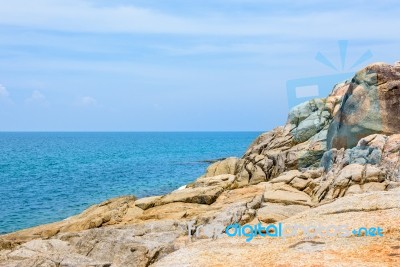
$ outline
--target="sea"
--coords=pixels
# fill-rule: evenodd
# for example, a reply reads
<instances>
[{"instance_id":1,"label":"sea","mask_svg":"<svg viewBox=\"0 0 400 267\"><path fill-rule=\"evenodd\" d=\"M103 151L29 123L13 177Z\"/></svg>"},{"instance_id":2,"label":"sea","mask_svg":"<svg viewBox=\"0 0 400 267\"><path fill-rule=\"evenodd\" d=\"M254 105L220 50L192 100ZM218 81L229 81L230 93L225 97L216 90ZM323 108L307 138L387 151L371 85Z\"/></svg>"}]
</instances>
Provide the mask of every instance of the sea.
<instances>
[{"instance_id":1,"label":"sea","mask_svg":"<svg viewBox=\"0 0 400 267\"><path fill-rule=\"evenodd\" d=\"M90 206L114 197L126 195L133 195L139 198L149 196L165 194L195 180L204 173L209 164L214 160L232 156L241 157L247 148L261 132L88 132L0 132L0 234L3 234L42 224L58 221L79 213Z\"/></svg>"}]
</instances>

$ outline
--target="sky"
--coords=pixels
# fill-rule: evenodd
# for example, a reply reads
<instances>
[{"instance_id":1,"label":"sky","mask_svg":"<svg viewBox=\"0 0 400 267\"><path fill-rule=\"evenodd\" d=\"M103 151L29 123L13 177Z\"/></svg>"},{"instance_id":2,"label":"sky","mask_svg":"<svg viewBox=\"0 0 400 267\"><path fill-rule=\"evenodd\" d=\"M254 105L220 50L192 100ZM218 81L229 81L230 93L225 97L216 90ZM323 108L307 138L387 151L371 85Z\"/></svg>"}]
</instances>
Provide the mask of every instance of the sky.
<instances>
[{"instance_id":1,"label":"sky","mask_svg":"<svg viewBox=\"0 0 400 267\"><path fill-rule=\"evenodd\" d=\"M334 83L337 76L350 78L354 72L372 62L384 62L392 64L400 59L400 37L398 33L400 6L397 1L327 1L307 0L303 1L219 0L132 0L34 0L0 0L0 131L266 131L286 122L292 96L287 89L288 81L313 77L328 77Z\"/></svg>"}]
</instances>

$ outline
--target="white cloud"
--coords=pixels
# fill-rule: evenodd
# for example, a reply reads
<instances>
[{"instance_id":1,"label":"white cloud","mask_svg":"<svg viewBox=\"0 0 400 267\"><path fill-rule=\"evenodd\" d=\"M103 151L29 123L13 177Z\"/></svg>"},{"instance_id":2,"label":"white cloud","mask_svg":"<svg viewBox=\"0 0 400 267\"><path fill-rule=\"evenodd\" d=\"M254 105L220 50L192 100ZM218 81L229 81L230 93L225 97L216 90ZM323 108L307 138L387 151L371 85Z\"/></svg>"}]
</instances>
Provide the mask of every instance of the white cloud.
<instances>
[{"instance_id":1,"label":"white cloud","mask_svg":"<svg viewBox=\"0 0 400 267\"><path fill-rule=\"evenodd\" d=\"M6 88L1 84L0 85L0 104L3 105L9 105L14 103L11 98L10 95L10 94Z\"/></svg>"},{"instance_id":2,"label":"white cloud","mask_svg":"<svg viewBox=\"0 0 400 267\"><path fill-rule=\"evenodd\" d=\"M7 98L9 97L9 93L6 88L2 85L0 83L0 98Z\"/></svg>"},{"instance_id":3,"label":"white cloud","mask_svg":"<svg viewBox=\"0 0 400 267\"><path fill-rule=\"evenodd\" d=\"M4 1L0 6L0 24L44 29L79 32L118 33L166 33L195 35L196 34L249 36L263 35L286 36L329 38L333 39L342 38L371 38L371 32L375 38L383 38L398 39L393 34L393 28L387 25L397 25L397 18L396 13L399 9L393 4L390 9L381 10L378 3L375 9L368 5L349 6L340 2L336 3L336 9L327 8L320 10L310 8L310 4L304 5L308 9L304 12L304 6L299 6L301 12L260 14L256 12L253 14L244 12L239 14L219 13L206 12L200 17L190 17L183 15L174 15L156 10L129 5L119 6L97 6L89 1L75 0L61 0L57 1L45 0L28 1L24 0L15 0L11 1ZM293 5L289 1L286 5Z\"/></svg>"},{"instance_id":4,"label":"white cloud","mask_svg":"<svg viewBox=\"0 0 400 267\"><path fill-rule=\"evenodd\" d=\"M159 45L155 45L154 48L161 50L173 55L179 55L186 56L184 55L206 54L210 54L247 53L276 55L278 53L287 53L287 51L296 52L301 51L301 49L304 49L305 44L296 44L296 46L286 42L273 43L273 44L265 42L258 43L254 42L254 43L249 42L247 43L231 43L219 45L195 45L183 47L173 46Z\"/></svg>"},{"instance_id":5,"label":"white cloud","mask_svg":"<svg viewBox=\"0 0 400 267\"><path fill-rule=\"evenodd\" d=\"M0 23L10 25L35 27L47 29L87 32L167 32L174 28L174 32L182 32L182 27L187 22L177 17L164 14L147 9L130 6L104 7L97 7L87 1L71 0L67 1L63 0L56 1L42 0L33 1L15 0L16 1L0 4Z\"/></svg>"},{"instance_id":6,"label":"white cloud","mask_svg":"<svg viewBox=\"0 0 400 267\"><path fill-rule=\"evenodd\" d=\"M30 97L26 99L26 102L29 103L37 102L41 102L45 101L45 97L40 91L36 90L35 90Z\"/></svg>"},{"instance_id":7,"label":"white cloud","mask_svg":"<svg viewBox=\"0 0 400 267\"><path fill-rule=\"evenodd\" d=\"M80 97L76 102L77 105L81 107L93 107L98 105L98 104L97 100L93 97L89 96L83 96L85 97Z\"/></svg>"}]
</instances>

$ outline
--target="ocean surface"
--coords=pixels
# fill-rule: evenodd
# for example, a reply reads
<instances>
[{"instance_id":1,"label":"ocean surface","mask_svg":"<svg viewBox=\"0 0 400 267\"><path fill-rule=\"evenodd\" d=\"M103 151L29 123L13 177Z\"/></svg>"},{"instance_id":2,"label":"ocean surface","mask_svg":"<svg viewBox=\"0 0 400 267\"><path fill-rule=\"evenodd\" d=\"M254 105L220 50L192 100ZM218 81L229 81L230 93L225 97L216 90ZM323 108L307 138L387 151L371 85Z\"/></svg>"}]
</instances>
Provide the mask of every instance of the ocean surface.
<instances>
[{"instance_id":1,"label":"ocean surface","mask_svg":"<svg viewBox=\"0 0 400 267\"><path fill-rule=\"evenodd\" d=\"M29 227L60 220L76 214L90 206L110 198L125 195L134 195L138 197L165 194L190 182L202 175L209 164L204 161L233 156L241 157L251 142L261 133L257 132L195 132L163 133L159 132L125 133L4 133L0 134L0 233L6 233Z\"/></svg>"}]
</instances>

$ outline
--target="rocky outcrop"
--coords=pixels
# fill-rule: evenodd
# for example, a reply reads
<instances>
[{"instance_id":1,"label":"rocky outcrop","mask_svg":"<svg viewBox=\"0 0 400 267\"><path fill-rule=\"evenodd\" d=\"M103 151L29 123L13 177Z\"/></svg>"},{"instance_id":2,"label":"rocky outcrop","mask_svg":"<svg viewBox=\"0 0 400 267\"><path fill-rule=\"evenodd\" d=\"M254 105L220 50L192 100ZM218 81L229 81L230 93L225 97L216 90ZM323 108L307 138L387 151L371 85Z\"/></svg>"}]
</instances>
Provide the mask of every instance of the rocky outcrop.
<instances>
[{"instance_id":1,"label":"rocky outcrop","mask_svg":"<svg viewBox=\"0 0 400 267\"><path fill-rule=\"evenodd\" d=\"M263 134L254 141L237 167L236 175L241 176L251 184L263 179L267 181L289 170L314 167L319 165L322 155L328 150L332 148L338 149L342 148L347 149L355 147L360 139L373 134L380 134L389 136L400 132L400 65L393 66L381 63L371 65L360 71L351 79L334 87L331 94L326 99L314 99L297 106L290 111L286 125ZM378 156L374 154L370 156Z\"/></svg>"},{"instance_id":2,"label":"rocky outcrop","mask_svg":"<svg viewBox=\"0 0 400 267\"><path fill-rule=\"evenodd\" d=\"M358 141L362 138L375 133L387 135L395 134L400 132L400 66L397 65L393 66L382 63L377 63L369 66L357 73L348 85L348 89L343 97L340 109L335 115L334 119L329 128L328 133L328 146L334 148L350 148L356 145Z\"/></svg>"},{"instance_id":3,"label":"rocky outcrop","mask_svg":"<svg viewBox=\"0 0 400 267\"><path fill-rule=\"evenodd\" d=\"M40 238L47 239L59 233L70 232L74 232L117 224L129 219L129 217L135 217L143 211L134 206L136 198L132 196L127 196L108 200L98 205L94 205L80 214L73 216L62 221L19 231L14 234L5 235L0 238L0 249L8 249L30 240Z\"/></svg>"},{"instance_id":4,"label":"rocky outcrop","mask_svg":"<svg viewBox=\"0 0 400 267\"><path fill-rule=\"evenodd\" d=\"M322 156L327 149L327 134L329 126L333 119L335 113L339 110L340 102L349 85L345 83L336 86L330 96L325 99L315 99L302 104L293 108L289 114L288 121L286 125L263 134L256 139L246 152L244 156L238 163L236 175L246 182L252 184L263 181L267 181L278 176L284 172L290 170L307 168L319 166L320 160Z\"/></svg>"},{"instance_id":5,"label":"rocky outcrop","mask_svg":"<svg viewBox=\"0 0 400 267\"><path fill-rule=\"evenodd\" d=\"M398 221L400 217L400 108L399 67L379 63L371 65L357 73L352 79L335 86L328 98L311 100L296 107L290 111L286 125L260 135L249 147L242 158L228 158L212 163L203 175L193 182L164 196L155 196L138 199L132 196L116 198L91 207L82 213L62 221L0 236L0 266L231 266L395 266L400 260ZM278 222L312 224L347 224L354 228L379 226L385 229L385 235L378 239L354 236L310 239L300 236L274 240L257 237L250 244L239 238L228 238L224 233L224 226L235 223L242 224L274 223Z\"/></svg>"},{"instance_id":6,"label":"rocky outcrop","mask_svg":"<svg viewBox=\"0 0 400 267\"><path fill-rule=\"evenodd\" d=\"M375 192L341 198L335 202L304 211L281 222L292 225L344 225L356 229L363 227L380 227L384 229L383 237L354 236L344 237L306 238L302 235L296 235L284 238L272 238L257 236L250 242L246 243L242 237L225 237L213 241L207 240L200 240L193 242L161 259L153 265L159 267L184 266L301 266L348 266L352 267L365 266L388 266L393 267L398 265L400 261L400 248L399 244L400 236L398 225L400 218L400 191L391 192Z\"/></svg>"},{"instance_id":7,"label":"rocky outcrop","mask_svg":"<svg viewBox=\"0 0 400 267\"><path fill-rule=\"evenodd\" d=\"M324 175L323 180L313 192L314 196L320 201L323 199L331 200L344 195L380 190L391 189L399 186L400 178L400 134L396 134L388 136L377 134L360 139L356 147L349 149L332 149L326 152L321 160L321 164L327 173Z\"/></svg>"}]
</instances>

